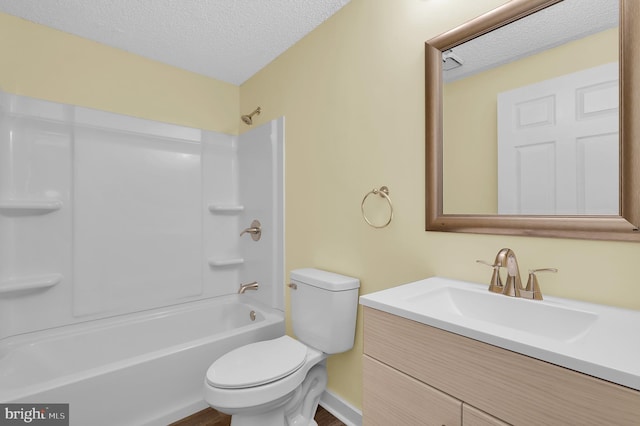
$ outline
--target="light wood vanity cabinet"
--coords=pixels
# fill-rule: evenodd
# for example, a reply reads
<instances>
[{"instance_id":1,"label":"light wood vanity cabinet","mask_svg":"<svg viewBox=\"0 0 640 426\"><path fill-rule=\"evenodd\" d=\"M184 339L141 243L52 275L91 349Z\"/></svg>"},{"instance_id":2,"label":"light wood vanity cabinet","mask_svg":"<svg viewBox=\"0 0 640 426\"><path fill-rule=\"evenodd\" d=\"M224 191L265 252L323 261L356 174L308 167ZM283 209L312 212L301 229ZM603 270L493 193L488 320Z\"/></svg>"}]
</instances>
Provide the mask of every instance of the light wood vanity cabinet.
<instances>
[{"instance_id":1,"label":"light wood vanity cabinet","mask_svg":"<svg viewBox=\"0 0 640 426\"><path fill-rule=\"evenodd\" d=\"M523 355L364 306L363 421L365 426L380 425L490 426L519 425L599 425L640 425L640 392Z\"/></svg>"},{"instance_id":2,"label":"light wood vanity cabinet","mask_svg":"<svg viewBox=\"0 0 640 426\"><path fill-rule=\"evenodd\" d=\"M462 418L464 426L509 426L508 424L473 407L467 404L463 404Z\"/></svg>"},{"instance_id":3,"label":"light wood vanity cabinet","mask_svg":"<svg viewBox=\"0 0 640 426\"><path fill-rule=\"evenodd\" d=\"M407 425L462 426L461 419L462 402L443 393L366 355L363 360L363 368L365 388L367 403L363 412L365 425Z\"/></svg>"}]
</instances>

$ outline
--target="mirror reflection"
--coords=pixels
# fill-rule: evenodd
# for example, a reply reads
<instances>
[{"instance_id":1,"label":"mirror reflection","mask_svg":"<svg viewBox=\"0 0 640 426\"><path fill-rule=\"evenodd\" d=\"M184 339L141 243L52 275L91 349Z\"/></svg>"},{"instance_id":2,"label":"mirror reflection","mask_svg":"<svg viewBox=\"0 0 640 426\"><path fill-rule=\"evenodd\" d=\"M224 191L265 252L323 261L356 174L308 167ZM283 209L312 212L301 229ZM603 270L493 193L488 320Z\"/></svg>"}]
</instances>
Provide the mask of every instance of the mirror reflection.
<instances>
[{"instance_id":1,"label":"mirror reflection","mask_svg":"<svg viewBox=\"0 0 640 426\"><path fill-rule=\"evenodd\" d=\"M618 45L619 8L617 0L565 0L510 24L447 50L442 54L443 102L443 214L574 215L618 215L620 211Z\"/></svg>"}]
</instances>

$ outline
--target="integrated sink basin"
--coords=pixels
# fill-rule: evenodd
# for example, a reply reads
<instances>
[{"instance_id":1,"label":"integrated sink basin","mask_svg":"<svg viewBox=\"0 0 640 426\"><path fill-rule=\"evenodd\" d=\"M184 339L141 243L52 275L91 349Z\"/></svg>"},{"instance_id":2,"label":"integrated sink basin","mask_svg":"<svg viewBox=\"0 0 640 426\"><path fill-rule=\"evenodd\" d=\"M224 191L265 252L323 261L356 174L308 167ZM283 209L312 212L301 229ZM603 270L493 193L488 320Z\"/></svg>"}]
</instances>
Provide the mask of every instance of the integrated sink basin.
<instances>
[{"instance_id":1,"label":"integrated sink basin","mask_svg":"<svg viewBox=\"0 0 640 426\"><path fill-rule=\"evenodd\" d=\"M434 277L359 297L360 303L365 306L386 312L565 367L628 387L640 390L640 311L630 310L547 296L542 301L511 297L488 291L488 285L459 281L438 277Z\"/></svg>"},{"instance_id":2,"label":"integrated sink basin","mask_svg":"<svg viewBox=\"0 0 640 426\"><path fill-rule=\"evenodd\" d=\"M457 317L461 320L467 319L486 323L486 327L504 327L553 339L567 341L578 338L586 333L593 325L599 316L595 313L576 309L545 301L533 301L526 299L510 297L495 293L488 292L485 288L461 288L449 286L434 289L408 298L406 302L415 304L422 309L428 310L430 314L445 319L453 320Z\"/></svg>"}]
</instances>

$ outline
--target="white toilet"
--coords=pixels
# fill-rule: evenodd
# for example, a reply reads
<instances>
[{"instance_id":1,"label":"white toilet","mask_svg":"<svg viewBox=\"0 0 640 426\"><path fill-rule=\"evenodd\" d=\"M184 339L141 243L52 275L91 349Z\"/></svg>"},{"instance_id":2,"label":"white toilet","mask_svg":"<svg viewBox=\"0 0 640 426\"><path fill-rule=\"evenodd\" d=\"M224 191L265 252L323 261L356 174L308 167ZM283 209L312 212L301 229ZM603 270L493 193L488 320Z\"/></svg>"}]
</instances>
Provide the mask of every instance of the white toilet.
<instances>
[{"instance_id":1,"label":"white toilet","mask_svg":"<svg viewBox=\"0 0 640 426\"><path fill-rule=\"evenodd\" d=\"M204 397L207 403L218 411L232 415L231 426L317 426L313 418L321 395L326 388L327 378L325 362L328 355L350 350L354 343L359 283L358 279L320 270L308 268L291 271L291 317L294 333L299 340L287 336L251 344L232 350L215 361L207 371L204 387Z\"/></svg>"}]
</instances>

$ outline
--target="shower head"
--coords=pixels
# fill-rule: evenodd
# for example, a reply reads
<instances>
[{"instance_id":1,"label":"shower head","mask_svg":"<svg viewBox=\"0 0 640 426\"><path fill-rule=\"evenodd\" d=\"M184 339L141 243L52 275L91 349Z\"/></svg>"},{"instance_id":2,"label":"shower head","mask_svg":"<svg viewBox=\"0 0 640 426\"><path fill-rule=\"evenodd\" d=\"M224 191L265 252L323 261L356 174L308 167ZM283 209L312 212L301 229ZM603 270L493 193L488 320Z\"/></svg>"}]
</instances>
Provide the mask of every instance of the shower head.
<instances>
[{"instance_id":1,"label":"shower head","mask_svg":"<svg viewBox=\"0 0 640 426\"><path fill-rule=\"evenodd\" d=\"M262 108L258 107L253 112L247 115L242 115L241 118L244 123L248 125L252 125L252 118L254 115L258 115L261 113L261 109Z\"/></svg>"}]
</instances>

